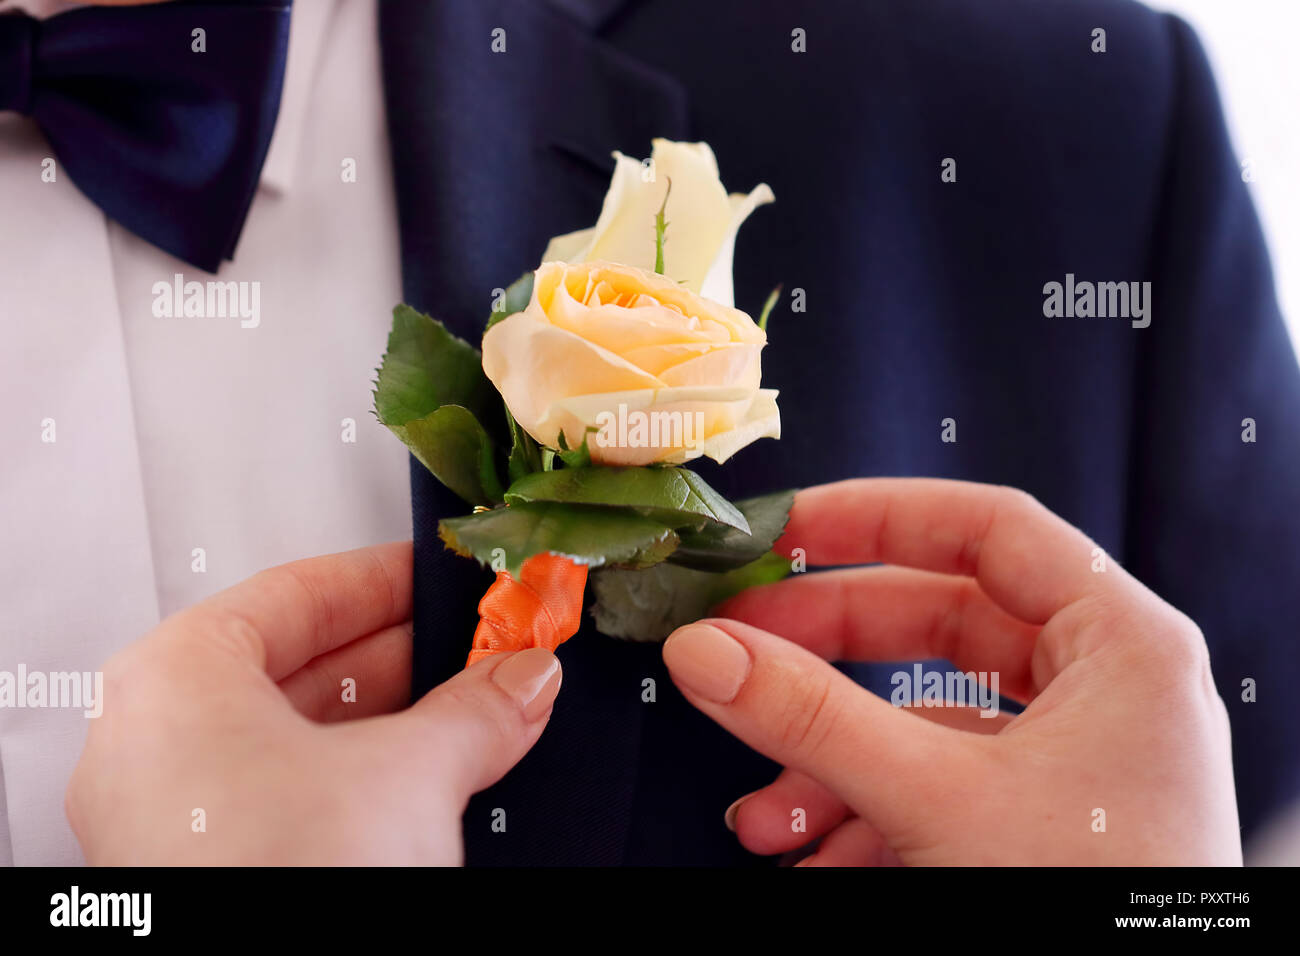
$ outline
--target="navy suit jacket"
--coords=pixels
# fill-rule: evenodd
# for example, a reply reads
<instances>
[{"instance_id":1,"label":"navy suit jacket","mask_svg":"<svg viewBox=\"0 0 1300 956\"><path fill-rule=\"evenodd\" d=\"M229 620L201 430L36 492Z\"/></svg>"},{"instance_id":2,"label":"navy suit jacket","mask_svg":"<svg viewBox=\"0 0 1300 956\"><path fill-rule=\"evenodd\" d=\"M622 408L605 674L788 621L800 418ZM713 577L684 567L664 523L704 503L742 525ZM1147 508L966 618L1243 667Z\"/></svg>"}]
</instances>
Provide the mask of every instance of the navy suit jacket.
<instances>
[{"instance_id":1,"label":"navy suit jacket","mask_svg":"<svg viewBox=\"0 0 1300 956\"><path fill-rule=\"evenodd\" d=\"M385 0L380 23L407 301L477 342L495 290L537 264L548 237L595 223L616 150L647 156L652 136L709 141L731 190L769 182L778 199L744 226L735 252L737 304L753 312L775 282L804 292L806 312L774 312L763 383L780 389L784 438L754 444L705 478L731 497L872 474L940 476L1019 486L1090 535L1146 584L1201 625L1232 721L1240 813L1247 832L1300 791L1299 728L1289 694L1300 685L1300 374L1279 313L1264 244L1201 47L1184 22L1124 0L944 0L820 2L797 8L780 0ZM617 642L588 625L560 650L566 681L542 740L504 780L471 802L464 820L468 863L754 863L721 824L730 800L769 781L777 770L684 704L652 647ZM416 465L412 468L416 562L416 693L462 668L489 573L442 549L436 521L466 509ZM1044 317L1044 284L1077 280L1152 283L1151 326L1137 329L1124 319ZM941 441L941 421L955 419L957 442ZM1106 30L1106 52L1092 52L1094 28ZM791 49L794 29L805 30L806 53ZM492 830L494 809L506 810L506 832ZM1256 701L1243 701L1243 680L1257 682ZM1257 441L1242 441L1246 418L1256 422ZM854 672L879 687L879 666ZM940 176L947 158L956 161L955 183ZM655 701L642 700L645 678L656 681ZM491 49L495 29L504 29L505 52ZM971 799L953 778L954 800Z\"/></svg>"}]
</instances>

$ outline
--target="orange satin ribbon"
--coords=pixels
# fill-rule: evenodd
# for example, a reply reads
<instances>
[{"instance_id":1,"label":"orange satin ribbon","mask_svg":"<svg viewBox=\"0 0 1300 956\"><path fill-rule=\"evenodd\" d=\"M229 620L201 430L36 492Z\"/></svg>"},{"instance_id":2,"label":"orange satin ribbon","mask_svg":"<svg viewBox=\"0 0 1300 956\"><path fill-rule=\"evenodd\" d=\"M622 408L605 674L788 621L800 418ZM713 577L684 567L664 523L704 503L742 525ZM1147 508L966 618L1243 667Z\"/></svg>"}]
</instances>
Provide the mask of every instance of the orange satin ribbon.
<instances>
[{"instance_id":1,"label":"orange satin ribbon","mask_svg":"<svg viewBox=\"0 0 1300 956\"><path fill-rule=\"evenodd\" d=\"M588 572L587 566L552 553L539 553L522 563L518 580L507 571L500 571L478 605L480 617L466 667L494 654L538 647L553 651L579 630L584 591Z\"/></svg>"}]
</instances>

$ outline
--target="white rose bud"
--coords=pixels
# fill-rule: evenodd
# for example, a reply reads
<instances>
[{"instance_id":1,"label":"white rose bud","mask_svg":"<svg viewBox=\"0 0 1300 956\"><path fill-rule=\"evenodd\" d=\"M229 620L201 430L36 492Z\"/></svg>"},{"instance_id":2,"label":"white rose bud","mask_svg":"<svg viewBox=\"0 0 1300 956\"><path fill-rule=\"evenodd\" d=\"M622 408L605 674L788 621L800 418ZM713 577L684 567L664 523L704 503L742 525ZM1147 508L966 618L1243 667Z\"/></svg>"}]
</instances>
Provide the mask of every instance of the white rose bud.
<instances>
[{"instance_id":1,"label":"white rose bud","mask_svg":"<svg viewBox=\"0 0 1300 956\"><path fill-rule=\"evenodd\" d=\"M672 191L668 206L669 238L664 250L664 274L690 290L723 305L734 306L732 267L735 238L740 226L757 206L774 201L773 192L763 183L747 194L728 194L722 184L714 155L707 143L680 143L656 138L652 150L653 180L647 182L641 162L615 151L616 169L595 227L551 239L542 260L572 262L603 260L653 271L655 264L654 217L660 209L671 179Z\"/></svg>"}]
</instances>

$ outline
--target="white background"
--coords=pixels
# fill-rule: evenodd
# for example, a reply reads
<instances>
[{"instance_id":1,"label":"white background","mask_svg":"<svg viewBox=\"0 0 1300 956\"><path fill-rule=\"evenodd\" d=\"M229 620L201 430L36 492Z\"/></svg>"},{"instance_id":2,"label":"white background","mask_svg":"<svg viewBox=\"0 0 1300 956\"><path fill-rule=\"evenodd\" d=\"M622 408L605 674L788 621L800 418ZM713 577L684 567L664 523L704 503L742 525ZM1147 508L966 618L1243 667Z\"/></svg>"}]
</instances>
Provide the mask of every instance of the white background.
<instances>
[{"instance_id":1,"label":"white background","mask_svg":"<svg viewBox=\"0 0 1300 956\"><path fill-rule=\"evenodd\" d=\"M1300 344L1300 189L1295 178L1300 175L1300 0L1153 0L1152 6L1179 14L1197 30L1211 60L1239 161L1252 161L1256 181L1249 184L1270 245L1279 299L1294 341Z\"/></svg>"},{"instance_id":2,"label":"white background","mask_svg":"<svg viewBox=\"0 0 1300 956\"><path fill-rule=\"evenodd\" d=\"M1293 339L1300 349L1300 191L1295 178L1300 175L1300 0L1152 0L1151 5L1180 14L1197 30L1214 69L1238 160L1251 160L1256 180L1249 184L1270 246L1279 299ZM1299 805L1247 850L1247 860L1258 865L1300 865L1300 809Z\"/></svg>"}]
</instances>

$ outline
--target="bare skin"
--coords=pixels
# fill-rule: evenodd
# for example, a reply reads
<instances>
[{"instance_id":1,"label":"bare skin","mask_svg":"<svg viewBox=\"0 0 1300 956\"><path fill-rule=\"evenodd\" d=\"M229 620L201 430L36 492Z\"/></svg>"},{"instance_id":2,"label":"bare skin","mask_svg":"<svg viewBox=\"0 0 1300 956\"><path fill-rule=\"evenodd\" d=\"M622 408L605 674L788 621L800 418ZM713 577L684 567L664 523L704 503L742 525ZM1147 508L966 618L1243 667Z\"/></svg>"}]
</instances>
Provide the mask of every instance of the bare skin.
<instances>
[{"instance_id":1,"label":"bare skin","mask_svg":"<svg viewBox=\"0 0 1300 956\"><path fill-rule=\"evenodd\" d=\"M746 743L785 766L778 780L730 807L727 817L745 847L761 855L793 851L822 838L806 865L937 864L1029 864L1241 865L1241 852L1226 711L1213 683L1205 641L1195 624L1108 560L1102 573L1095 572L1095 543L1020 491L1001 487L920 479L860 479L801 491L779 549L803 548L810 565L887 564L799 576L743 594L719 610L720 617L678 629L665 645L664 658L677 684L692 703ZM1021 715L990 720L968 710L898 709L836 671L827 660L896 660L947 657L962 671L999 672L1001 694L1028 705ZM807 832L791 828L802 809Z\"/></svg>"},{"instance_id":2,"label":"bare skin","mask_svg":"<svg viewBox=\"0 0 1300 956\"><path fill-rule=\"evenodd\" d=\"M93 723L66 795L67 815L90 863L115 865L174 864L460 864L463 856L461 819L468 797L496 781L526 753L544 729L561 681L559 661L545 649L530 649L483 660L407 707L411 671L411 545L405 542L298 562L265 572L170 618L105 665L105 713ZM355 681L355 702L345 701L345 678Z\"/></svg>"},{"instance_id":3,"label":"bare skin","mask_svg":"<svg viewBox=\"0 0 1300 956\"><path fill-rule=\"evenodd\" d=\"M895 565L801 576L739 596L719 618L682 628L664 645L665 660L686 697L735 735L787 766L777 781L743 800L729 816L745 847L765 855L793 850L822 837L810 864L959 863L1237 864L1241 861L1226 715L1210 677L1205 643L1194 625L1113 564L1096 574L1092 541L1018 491L954 482L869 479L801 492L781 547L803 548L811 565L880 562ZM300 562L263 573L166 621L106 665L104 715L94 722L68 791L68 815L91 863L459 863L461 818L468 797L501 777L539 738L560 684L559 661L538 648L483 660L409 707L411 566L409 543ZM826 663L827 659L901 660L945 656L963 670L998 671L1002 694L1028 704L1022 715L988 720L966 710L902 710L866 692ZM340 690L346 677L356 680L356 702L345 702ZM807 818L805 833L790 828L794 809ZM206 829L196 832L194 811L202 809Z\"/></svg>"}]
</instances>

